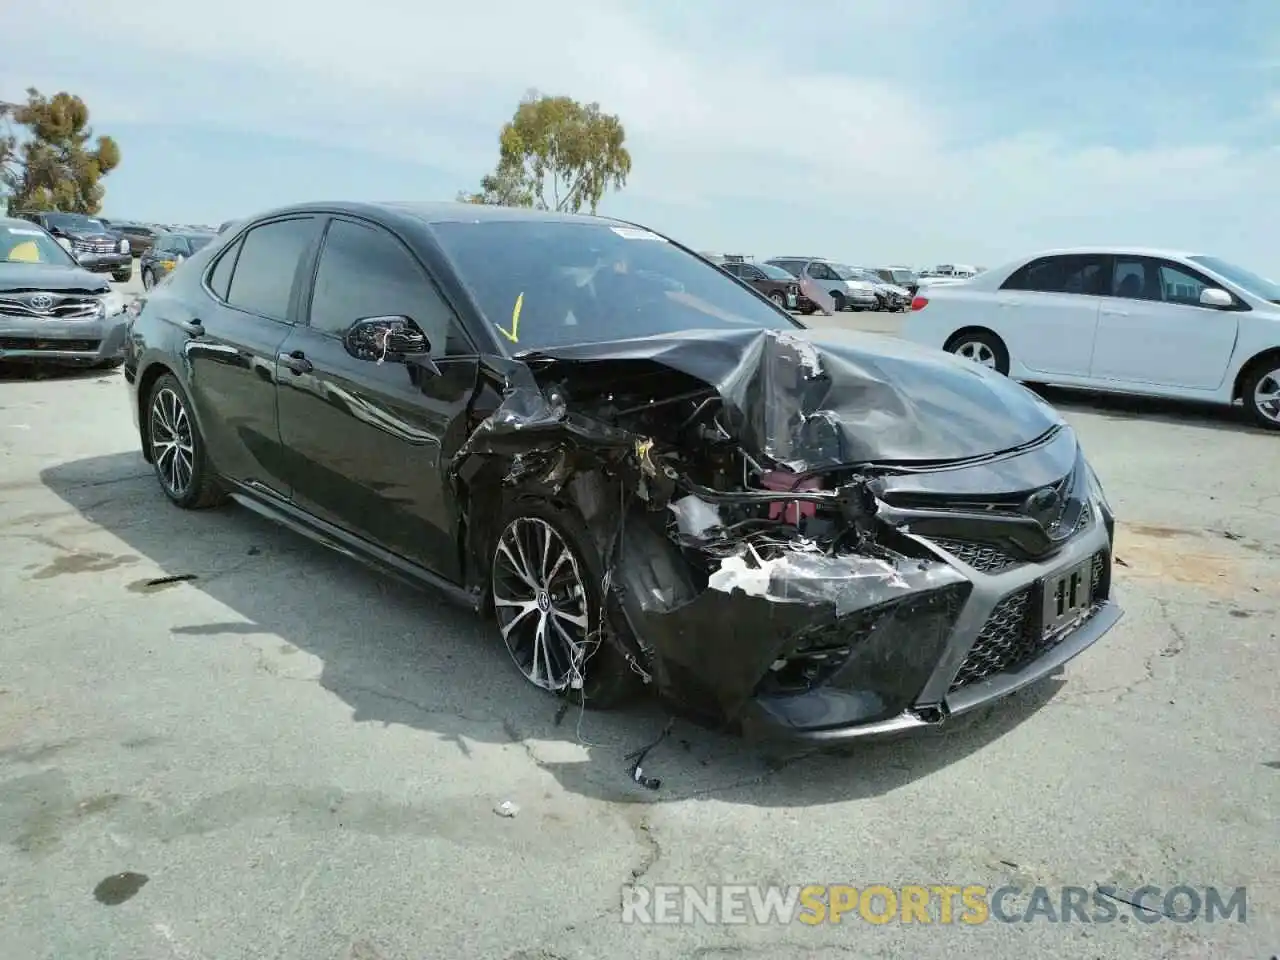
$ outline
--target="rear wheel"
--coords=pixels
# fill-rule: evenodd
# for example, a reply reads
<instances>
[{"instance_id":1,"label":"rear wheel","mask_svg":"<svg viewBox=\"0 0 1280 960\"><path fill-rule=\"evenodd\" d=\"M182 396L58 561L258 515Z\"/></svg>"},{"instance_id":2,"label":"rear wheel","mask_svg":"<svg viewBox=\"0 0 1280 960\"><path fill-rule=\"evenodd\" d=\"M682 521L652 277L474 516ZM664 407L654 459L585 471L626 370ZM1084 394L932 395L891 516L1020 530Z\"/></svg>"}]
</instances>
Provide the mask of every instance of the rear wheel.
<instances>
[{"instance_id":1,"label":"rear wheel","mask_svg":"<svg viewBox=\"0 0 1280 960\"><path fill-rule=\"evenodd\" d=\"M1010 368L1010 360L1007 348L1001 339L992 332L984 330L960 331L951 337L944 347L946 351L997 371L1007 376Z\"/></svg>"},{"instance_id":2,"label":"rear wheel","mask_svg":"<svg viewBox=\"0 0 1280 960\"><path fill-rule=\"evenodd\" d=\"M203 439L193 416L189 399L178 380L171 374L163 374L152 386L147 405L147 433L150 457L157 477L164 492L172 502L185 509L198 509L216 505L226 499L208 460Z\"/></svg>"},{"instance_id":3,"label":"rear wheel","mask_svg":"<svg viewBox=\"0 0 1280 960\"><path fill-rule=\"evenodd\" d=\"M1255 424L1269 430L1280 430L1280 358L1273 358L1270 362L1256 366L1245 379L1242 392L1245 408Z\"/></svg>"},{"instance_id":4,"label":"rear wheel","mask_svg":"<svg viewBox=\"0 0 1280 960\"><path fill-rule=\"evenodd\" d=\"M518 670L532 685L587 706L608 708L623 702L635 691L639 677L624 655L601 636L602 618L605 614L602 590L603 566L593 541L578 517L542 501L515 502L508 507L493 556L491 582L494 610L503 641Z\"/></svg>"}]
</instances>

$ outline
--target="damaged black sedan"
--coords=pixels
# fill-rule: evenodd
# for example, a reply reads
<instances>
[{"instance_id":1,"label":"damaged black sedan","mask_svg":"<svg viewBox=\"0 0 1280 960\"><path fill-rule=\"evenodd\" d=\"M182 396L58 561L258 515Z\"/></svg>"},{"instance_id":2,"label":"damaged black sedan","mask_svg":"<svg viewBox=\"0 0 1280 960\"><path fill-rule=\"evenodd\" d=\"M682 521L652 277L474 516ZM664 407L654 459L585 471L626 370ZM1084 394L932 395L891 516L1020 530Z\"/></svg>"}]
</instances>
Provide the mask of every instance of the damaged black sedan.
<instances>
[{"instance_id":1,"label":"damaged black sedan","mask_svg":"<svg viewBox=\"0 0 1280 960\"><path fill-rule=\"evenodd\" d=\"M826 742L929 725L1004 695L1055 670L1105 634L1122 616L1111 594L1113 514L1071 428L1032 392L988 369L890 338L805 327L757 292L666 237L618 221L462 204L343 204L293 206L235 224L150 293L130 323L125 369L143 452L170 501L189 509L234 500L397 575L432 584L493 618L516 666L533 685L602 707L648 685L708 722Z\"/></svg>"}]
</instances>

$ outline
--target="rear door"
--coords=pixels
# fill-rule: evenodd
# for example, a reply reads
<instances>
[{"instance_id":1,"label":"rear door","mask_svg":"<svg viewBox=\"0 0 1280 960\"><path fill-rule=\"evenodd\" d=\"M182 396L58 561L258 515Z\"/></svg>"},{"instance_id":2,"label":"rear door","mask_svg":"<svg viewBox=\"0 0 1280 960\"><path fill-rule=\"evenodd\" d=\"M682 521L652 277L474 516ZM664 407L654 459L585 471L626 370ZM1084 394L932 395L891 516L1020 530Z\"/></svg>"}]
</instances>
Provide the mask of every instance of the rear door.
<instances>
[{"instance_id":1,"label":"rear door","mask_svg":"<svg viewBox=\"0 0 1280 960\"><path fill-rule=\"evenodd\" d=\"M1238 330L1238 311L1201 306L1198 297L1204 289L1221 287L1189 266L1158 258L1116 256L1110 295L1103 299L1092 367L1093 378L1187 389L1213 390L1222 384L1235 347Z\"/></svg>"},{"instance_id":2,"label":"rear door","mask_svg":"<svg viewBox=\"0 0 1280 960\"><path fill-rule=\"evenodd\" d=\"M1033 260L1013 273L994 296L994 327L1006 343L1012 358L1034 373L1089 377L1108 263L1107 258L1100 254L1050 256Z\"/></svg>"},{"instance_id":3,"label":"rear door","mask_svg":"<svg viewBox=\"0 0 1280 960\"><path fill-rule=\"evenodd\" d=\"M220 254L205 277L206 289L212 294L202 315L173 319L179 323L198 324L204 332L187 343L186 352L190 366L190 387L198 410L216 412L216 416L200 424L219 472L237 481L286 499L290 493L280 440L276 390L277 356L297 317L302 267L319 237L322 221L317 215L282 218L255 226Z\"/></svg>"},{"instance_id":4,"label":"rear door","mask_svg":"<svg viewBox=\"0 0 1280 960\"><path fill-rule=\"evenodd\" d=\"M284 360L279 398L281 437L291 456L290 477L295 503L317 516L450 579L459 579L458 511L447 482L449 456L465 438L467 411L477 386L478 355L426 268L399 239L379 224L336 217L329 224L316 264L306 323L298 325L281 349ZM438 374L403 362L360 359L347 352L343 337L357 319L408 316L426 335Z\"/></svg>"}]
</instances>

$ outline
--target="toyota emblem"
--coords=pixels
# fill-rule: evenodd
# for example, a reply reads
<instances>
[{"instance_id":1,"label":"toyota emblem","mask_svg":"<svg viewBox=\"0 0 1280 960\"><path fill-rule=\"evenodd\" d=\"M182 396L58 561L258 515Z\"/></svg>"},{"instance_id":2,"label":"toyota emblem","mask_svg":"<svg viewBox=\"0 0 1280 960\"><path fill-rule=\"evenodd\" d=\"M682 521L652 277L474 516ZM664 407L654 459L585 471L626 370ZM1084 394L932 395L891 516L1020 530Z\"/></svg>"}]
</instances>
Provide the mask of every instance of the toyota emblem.
<instances>
[{"instance_id":1,"label":"toyota emblem","mask_svg":"<svg viewBox=\"0 0 1280 960\"><path fill-rule=\"evenodd\" d=\"M47 293L39 293L32 295L29 299L29 303L32 309L41 312L45 312L51 309L54 303L54 297Z\"/></svg>"}]
</instances>

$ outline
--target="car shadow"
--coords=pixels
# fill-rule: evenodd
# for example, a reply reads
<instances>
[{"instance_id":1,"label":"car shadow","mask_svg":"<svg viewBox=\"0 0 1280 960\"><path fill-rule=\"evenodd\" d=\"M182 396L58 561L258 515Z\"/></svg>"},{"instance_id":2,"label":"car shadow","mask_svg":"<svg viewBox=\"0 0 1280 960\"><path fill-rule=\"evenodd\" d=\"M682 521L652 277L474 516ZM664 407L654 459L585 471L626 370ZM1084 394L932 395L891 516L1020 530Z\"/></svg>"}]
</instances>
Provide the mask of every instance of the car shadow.
<instances>
[{"instance_id":1,"label":"car shadow","mask_svg":"<svg viewBox=\"0 0 1280 960\"><path fill-rule=\"evenodd\" d=\"M1271 432L1251 424L1240 405L1228 407L1191 401L1179 401L1119 394L1097 393L1033 384L1026 385L1059 410L1093 413L1114 421L1149 421L1181 426L1193 426L1270 436Z\"/></svg>"},{"instance_id":2,"label":"car shadow","mask_svg":"<svg viewBox=\"0 0 1280 960\"><path fill-rule=\"evenodd\" d=\"M120 370L55 364L6 361L0 360L0 383L24 381L65 380L82 380L108 378L120 376Z\"/></svg>"},{"instance_id":3,"label":"car shadow","mask_svg":"<svg viewBox=\"0 0 1280 960\"><path fill-rule=\"evenodd\" d=\"M174 589L198 589L225 607L230 615L169 626L174 643L252 643L261 669L285 679L314 681L346 703L356 723L401 724L454 743L465 756L470 742L517 743L569 792L606 801L644 804L713 796L725 802L769 807L820 805L887 794L993 744L1049 702L1064 682L1056 675L992 706L923 733L820 751L764 745L678 719L652 696L617 712L586 711L532 688L514 669L491 624L427 591L408 587L242 508L182 512L167 502L139 453L129 452L72 461L41 471L42 482L87 521L118 538L157 572L126 587L140 598ZM296 672L300 660L316 665L312 674ZM638 752L647 747L640 774L634 773Z\"/></svg>"}]
</instances>

